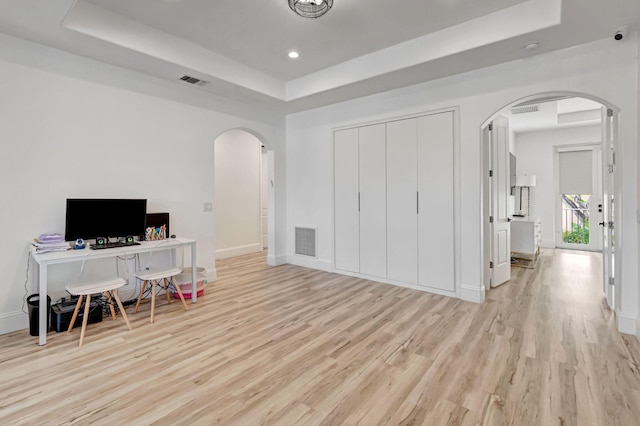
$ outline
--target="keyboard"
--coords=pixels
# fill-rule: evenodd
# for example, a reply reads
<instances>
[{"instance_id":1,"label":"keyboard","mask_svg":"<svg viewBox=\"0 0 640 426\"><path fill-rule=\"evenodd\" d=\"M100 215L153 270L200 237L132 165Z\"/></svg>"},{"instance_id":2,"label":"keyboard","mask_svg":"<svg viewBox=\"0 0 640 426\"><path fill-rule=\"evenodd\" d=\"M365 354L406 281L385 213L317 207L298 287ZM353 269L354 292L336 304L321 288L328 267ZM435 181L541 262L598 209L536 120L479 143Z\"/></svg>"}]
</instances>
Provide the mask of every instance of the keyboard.
<instances>
[{"instance_id":1,"label":"keyboard","mask_svg":"<svg viewBox=\"0 0 640 426\"><path fill-rule=\"evenodd\" d=\"M104 245L99 246L95 245L91 245L90 248L94 250L105 249L114 248L125 247L139 245L141 244L137 242L129 243L127 243L120 241L116 242L110 242Z\"/></svg>"}]
</instances>

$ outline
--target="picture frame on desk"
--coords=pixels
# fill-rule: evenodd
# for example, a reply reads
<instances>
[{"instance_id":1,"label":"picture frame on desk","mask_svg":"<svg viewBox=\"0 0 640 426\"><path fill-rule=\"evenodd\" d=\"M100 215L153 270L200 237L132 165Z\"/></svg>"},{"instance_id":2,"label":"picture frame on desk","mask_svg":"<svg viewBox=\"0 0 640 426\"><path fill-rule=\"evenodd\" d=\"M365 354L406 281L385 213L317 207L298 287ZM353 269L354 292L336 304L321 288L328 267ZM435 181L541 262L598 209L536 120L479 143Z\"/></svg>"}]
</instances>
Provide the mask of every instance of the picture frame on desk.
<instances>
[{"instance_id":1,"label":"picture frame on desk","mask_svg":"<svg viewBox=\"0 0 640 426\"><path fill-rule=\"evenodd\" d=\"M170 236L169 219L169 213L147 213L146 216L145 235L140 239L146 241L150 241L166 239Z\"/></svg>"}]
</instances>

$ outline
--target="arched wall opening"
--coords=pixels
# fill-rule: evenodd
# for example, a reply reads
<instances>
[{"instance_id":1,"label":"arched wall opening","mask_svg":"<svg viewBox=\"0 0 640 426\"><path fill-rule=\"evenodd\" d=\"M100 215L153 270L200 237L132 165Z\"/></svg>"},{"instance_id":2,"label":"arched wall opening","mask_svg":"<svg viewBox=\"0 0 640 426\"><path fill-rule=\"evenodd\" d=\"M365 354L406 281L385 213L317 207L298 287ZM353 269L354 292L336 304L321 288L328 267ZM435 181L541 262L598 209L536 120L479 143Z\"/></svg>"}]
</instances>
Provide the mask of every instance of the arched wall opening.
<instances>
[{"instance_id":1,"label":"arched wall opening","mask_svg":"<svg viewBox=\"0 0 640 426\"><path fill-rule=\"evenodd\" d=\"M214 194L213 201L215 251L217 260L266 250L270 256L274 250L275 232L274 201L274 152L264 137L248 128L233 128L225 131L214 139Z\"/></svg>"},{"instance_id":2,"label":"arched wall opening","mask_svg":"<svg viewBox=\"0 0 640 426\"><path fill-rule=\"evenodd\" d=\"M560 200L555 200L558 189L559 165L557 161L559 152L573 152L593 148L594 156L593 170L594 176L593 182L598 184L603 191L600 199L594 198L597 207L590 210L599 214L591 216L592 221L600 221L608 215L607 223L615 224L615 239L612 230L607 234L607 226L598 227L591 224L592 237L598 239L600 235L592 233L598 231L604 235L600 248L603 253L603 293L611 308L617 312L620 306L619 297L621 284L619 279L612 277L621 277L621 271L623 223L621 219L622 192L620 183L622 174L621 163L615 164L614 156L609 155L620 146L617 139L619 108L607 100L586 93L567 91L538 93L515 100L496 111L481 124L482 162L482 208L483 216L481 234L483 244L482 257L484 289L489 290L496 270L496 226L492 222L495 206L491 199L497 193L491 189L496 183L492 177L495 159L491 153L492 135L489 130L496 119L502 119L506 116L516 117L512 112L518 108L546 105L558 106L566 100L584 99L596 106L598 110L590 110L591 116L583 111L573 114L577 121L564 127L558 127L552 130L543 126L538 130L528 130L522 133L526 136L519 139L529 143L525 164L532 163L531 154L538 151L540 158L545 158L547 175L543 175L545 199L541 199L548 228L545 232L553 237L537 242L544 247L565 248L554 238L565 233L560 224ZM528 217L530 208L526 207L526 215L514 214L518 209L511 206L509 221L523 217L530 221L536 220L535 213L533 218ZM511 196L517 195L517 189L522 195L525 188L511 185ZM551 139L538 147L531 143L542 139L540 135ZM509 137L511 143L510 148L514 148L514 133L512 128ZM596 243L587 248L574 248L600 251ZM609 178L606 171L610 166L614 166ZM510 253L510 263L513 263L513 249ZM532 188L526 188L527 198ZM566 119L572 114L564 113ZM519 155L516 148L515 159ZM552 218L557 214L558 221ZM522 174L519 167L517 174ZM599 191L594 188L594 195ZM560 123L560 112L557 117ZM582 120L585 124L578 124ZM607 196L610 202L608 207Z\"/></svg>"}]
</instances>

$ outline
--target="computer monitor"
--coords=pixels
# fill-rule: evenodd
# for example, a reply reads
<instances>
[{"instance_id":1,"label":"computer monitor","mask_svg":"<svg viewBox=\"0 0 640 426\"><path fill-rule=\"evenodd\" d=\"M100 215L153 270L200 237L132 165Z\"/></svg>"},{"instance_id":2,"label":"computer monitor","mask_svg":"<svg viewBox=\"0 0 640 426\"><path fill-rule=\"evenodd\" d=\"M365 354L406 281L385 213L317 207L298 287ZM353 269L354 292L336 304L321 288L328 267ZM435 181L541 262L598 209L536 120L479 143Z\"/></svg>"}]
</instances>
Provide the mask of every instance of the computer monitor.
<instances>
[{"instance_id":1,"label":"computer monitor","mask_svg":"<svg viewBox=\"0 0 640 426\"><path fill-rule=\"evenodd\" d=\"M98 237L115 238L144 235L145 229L147 199L67 199L66 214L65 240L72 241L79 238L86 239L94 239Z\"/></svg>"}]
</instances>

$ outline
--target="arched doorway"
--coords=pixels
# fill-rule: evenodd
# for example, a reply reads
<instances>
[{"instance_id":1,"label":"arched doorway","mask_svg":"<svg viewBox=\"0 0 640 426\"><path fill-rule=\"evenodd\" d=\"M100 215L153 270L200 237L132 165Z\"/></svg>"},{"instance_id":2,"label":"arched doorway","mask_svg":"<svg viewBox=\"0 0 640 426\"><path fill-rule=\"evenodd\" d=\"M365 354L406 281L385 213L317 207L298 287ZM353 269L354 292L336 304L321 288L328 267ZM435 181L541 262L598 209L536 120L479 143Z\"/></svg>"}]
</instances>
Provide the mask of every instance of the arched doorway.
<instances>
[{"instance_id":1,"label":"arched doorway","mask_svg":"<svg viewBox=\"0 0 640 426\"><path fill-rule=\"evenodd\" d=\"M274 223L273 188L274 171L273 166L273 153L262 136L248 129L234 128L221 133L214 141L214 235L216 247L216 259L222 259L265 250L272 254L275 229Z\"/></svg>"},{"instance_id":2,"label":"arched doorway","mask_svg":"<svg viewBox=\"0 0 640 426\"><path fill-rule=\"evenodd\" d=\"M538 246L598 250L600 238L603 264L603 291L610 307L615 310L619 304L615 296L618 292L620 263L614 260L620 257L620 243L622 223L614 206L621 202L619 181L621 172L615 162L618 130L618 108L606 101L583 93L565 92L553 92L533 95L514 101L495 113L482 124L483 177L482 182L483 218L482 224L483 246L483 274L486 289L500 285L514 260L514 252L509 245L514 241L510 231L522 229L521 220L530 222L530 229L545 229L537 215L541 210L546 217L546 234L554 236L546 241L532 233L528 241L533 245L533 251L526 250L534 262L536 238ZM592 179L582 178L592 190L575 190L581 194L566 194L561 183L572 179L562 178L568 168L575 175L579 175L565 158L590 158L585 163ZM509 124L529 122L527 131L540 133L537 140L546 139L539 148L534 145L520 157L525 160L518 162L517 149L514 157L514 139L536 141L536 137L516 138L517 133ZM561 242L566 236L585 235L592 238L588 245ZM543 150L547 167L537 167L538 185L536 189L536 174L532 172L531 165ZM545 109L547 117L553 111L554 127L544 123ZM537 209L529 204L533 191L535 201L536 190L539 196ZM553 137L563 131L564 141ZM529 170L519 167L519 162L529 166ZM591 200L581 193L593 193ZM572 219L581 217L583 221L574 223ZM566 208L565 200L575 209ZM523 193L528 201L522 204ZM581 155L562 155L577 152ZM516 165L516 173L509 171ZM521 240L515 244L522 248ZM529 114L530 120L522 119ZM523 238L518 230L518 238Z\"/></svg>"}]
</instances>

